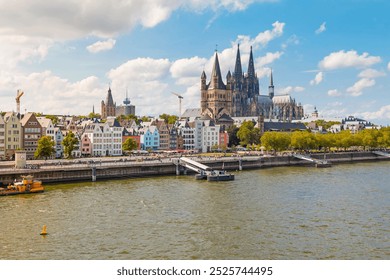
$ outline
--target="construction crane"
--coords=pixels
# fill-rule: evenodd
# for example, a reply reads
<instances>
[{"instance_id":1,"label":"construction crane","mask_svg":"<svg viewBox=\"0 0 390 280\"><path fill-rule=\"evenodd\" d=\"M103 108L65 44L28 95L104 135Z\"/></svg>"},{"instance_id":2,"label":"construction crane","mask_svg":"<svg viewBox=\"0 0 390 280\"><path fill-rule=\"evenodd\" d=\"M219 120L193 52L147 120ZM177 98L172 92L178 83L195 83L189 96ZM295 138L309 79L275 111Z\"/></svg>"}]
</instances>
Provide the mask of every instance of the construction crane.
<instances>
[{"instance_id":1,"label":"construction crane","mask_svg":"<svg viewBox=\"0 0 390 280\"><path fill-rule=\"evenodd\" d=\"M17 113L20 114L20 100L24 93L22 90L18 89L17 92L16 97Z\"/></svg>"},{"instance_id":2,"label":"construction crane","mask_svg":"<svg viewBox=\"0 0 390 280\"><path fill-rule=\"evenodd\" d=\"M173 92L171 92L172 94L178 97L179 101L179 117L181 117L182 107L182 102L183 96L177 93Z\"/></svg>"}]
</instances>

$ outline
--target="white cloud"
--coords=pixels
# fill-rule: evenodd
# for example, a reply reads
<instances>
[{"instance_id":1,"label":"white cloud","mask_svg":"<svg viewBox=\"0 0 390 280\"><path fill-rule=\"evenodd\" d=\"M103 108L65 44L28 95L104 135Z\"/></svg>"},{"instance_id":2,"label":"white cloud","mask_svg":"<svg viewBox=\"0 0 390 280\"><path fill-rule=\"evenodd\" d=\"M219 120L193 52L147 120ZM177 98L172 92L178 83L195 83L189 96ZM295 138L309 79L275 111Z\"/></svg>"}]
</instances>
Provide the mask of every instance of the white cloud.
<instances>
[{"instance_id":1,"label":"white cloud","mask_svg":"<svg viewBox=\"0 0 390 280\"><path fill-rule=\"evenodd\" d=\"M258 67L262 67L269 64L273 63L275 60L280 59L280 58L283 54L283 52L280 52L278 51L274 53L269 52L264 56L260 57L256 59L255 60L255 65Z\"/></svg>"},{"instance_id":2,"label":"white cloud","mask_svg":"<svg viewBox=\"0 0 390 280\"><path fill-rule=\"evenodd\" d=\"M286 42L285 42L281 45L282 49L286 49L289 45L299 45L300 43L300 41L297 35L294 34L292 35L288 38Z\"/></svg>"},{"instance_id":3,"label":"white cloud","mask_svg":"<svg viewBox=\"0 0 390 280\"><path fill-rule=\"evenodd\" d=\"M24 62L30 63L35 61L39 61L43 60L46 56L50 47L55 43L52 40L44 38L36 37L38 38L31 38L26 36L8 35L4 36L0 36L0 60L2 63L2 69L8 69L16 67L19 63Z\"/></svg>"},{"instance_id":4,"label":"white cloud","mask_svg":"<svg viewBox=\"0 0 390 280\"><path fill-rule=\"evenodd\" d=\"M310 81L311 86L312 85L316 85L320 84L323 80L323 72L318 72L313 80Z\"/></svg>"},{"instance_id":5,"label":"white cloud","mask_svg":"<svg viewBox=\"0 0 390 280\"><path fill-rule=\"evenodd\" d=\"M331 89L333 90L329 90L327 94L328 94L328 96L336 97L341 95L341 93L336 89Z\"/></svg>"},{"instance_id":6,"label":"white cloud","mask_svg":"<svg viewBox=\"0 0 390 280\"><path fill-rule=\"evenodd\" d=\"M81 38L90 35L105 38L111 38L121 33L130 31L136 26L140 25L144 27L151 28L168 19L174 10L183 9L198 12L209 10L218 11L222 9L232 12L243 10L255 2L276 2L271 0L213 0L209 1L191 0L139 0L123 1L109 0L96 2L87 0L51 1L39 0L35 1L23 0L1 1L0 35L24 35L34 37L43 37L58 40L65 40Z\"/></svg>"},{"instance_id":7,"label":"white cloud","mask_svg":"<svg viewBox=\"0 0 390 280\"><path fill-rule=\"evenodd\" d=\"M370 112L365 112L361 113L362 117L368 120L385 120L387 123L389 118L390 120L390 105L386 105L384 106L383 106L376 111Z\"/></svg>"},{"instance_id":8,"label":"white cloud","mask_svg":"<svg viewBox=\"0 0 390 280\"><path fill-rule=\"evenodd\" d=\"M162 78L168 74L171 63L168 59L137 58L136 59L130 60L124 63L116 68L109 71L108 76L111 80L136 81L152 81L157 80Z\"/></svg>"},{"instance_id":9,"label":"white cloud","mask_svg":"<svg viewBox=\"0 0 390 280\"><path fill-rule=\"evenodd\" d=\"M127 88L129 88L129 96L131 101L136 107L136 114L143 115L157 115L164 112L177 112L176 103L173 104L170 92L173 90L169 88L167 80L170 76L170 72L169 71L172 63L167 59L137 58L126 62L116 68L109 71L107 75L112 82L113 97L117 100L124 96Z\"/></svg>"},{"instance_id":10,"label":"white cloud","mask_svg":"<svg viewBox=\"0 0 390 280\"><path fill-rule=\"evenodd\" d=\"M380 77L386 76L386 74L377 70L369 68L370 69L366 69L359 73L358 77L361 78L366 78L370 79Z\"/></svg>"},{"instance_id":11,"label":"white cloud","mask_svg":"<svg viewBox=\"0 0 390 280\"><path fill-rule=\"evenodd\" d=\"M71 82L55 75L49 71L31 73L28 75L20 74L16 75L12 74L13 80L7 79L1 86L3 93L0 98L1 110L9 111L15 108L14 99L16 92L18 88L22 89L25 93L21 101L21 108L22 112L27 111L42 112L50 114L86 114L92 111L92 105L91 100L96 100L95 106L104 96L104 90L97 77L91 76L76 82ZM3 72L0 78L3 78L4 72Z\"/></svg>"},{"instance_id":12,"label":"white cloud","mask_svg":"<svg viewBox=\"0 0 390 280\"><path fill-rule=\"evenodd\" d=\"M112 39L109 39L105 41L98 41L86 47L87 50L92 53L97 53L103 51L111 50L115 45L116 44L116 40Z\"/></svg>"},{"instance_id":13,"label":"white cloud","mask_svg":"<svg viewBox=\"0 0 390 280\"><path fill-rule=\"evenodd\" d=\"M387 67L390 72L390 61L387 66Z\"/></svg>"},{"instance_id":14,"label":"white cloud","mask_svg":"<svg viewBox=\"0 0 390 280\"><path fill-rule=\"evenodd\" d=\"M199 82L201 73L205 65L208 62L206 58L193 57L188 59L180 59L175 61L170 68L170 72L173 78L177 79L177 84L191 86Z\"/></svg>"},{"instance_id":15,"label":"white cloud","mask_svg":"<svg viewBox=\"0 0 390 280\"><path fill-rule=\"evenodd\" d=\"M332 53L324 58L319 64L319 68L326 70L332 70L336 69L353 67L360 68L368 67L381 61L381 58L378 56L370 56L366 51L360 56L356 51L352 50L346 52L342 49L341 51Z\"/></svg>"},{"instance_id":16,"label":"white cloud","mask_svg":"<svg viewBox=\"0 0 390 280\"><path fill-rule=\"evenodd\" d=\"M305 88L300 86L294 86L296 87L290 86L286 86L288 87L280 88L276 88L275 92L276 92L277 95L281 95L290 94L294 92L301 92L305 90Z\"/></svg>"},{"instance_id":17,"label":"white cloud","mask_svg":"<svg viewBox=\"0 0 390 280\"><path fill-rule=\"evenodd\" d=\"M238 38L234 44L235 45L239 44L240 42L240 47L242 47L242 49L249 49L251 45L252 46L254 50L265 46L271 41L278 37L282 36L285 24L285 23L277 21L272 24L273 28L272 30L267 30L258 34L254 39L252 39L248 36L244 35L239 35Z\"/></svg>"},{"instance_id":18,"label":"white cloud","mask_svg":"<svg viewBox=\"0 0 390 280\"><path fill-rule=\"evenodd\" d=\"M362 93L363 89L371 87L375 85L375 80L366 78L363 78L358 81L352 86L347 89L347 92L352 96L360 96Z\"/></svg>"},{"instance_id":19,"label":"white cloud","mask_svg":"<svg viewBox=\"0 0 390 280\"><path fill-rule=\"evenodd\" d=\"M317 34L319 34L325 31L326 31L326 22L323 22L320 26L315 32Z\"/></svg>"}]
</instances>

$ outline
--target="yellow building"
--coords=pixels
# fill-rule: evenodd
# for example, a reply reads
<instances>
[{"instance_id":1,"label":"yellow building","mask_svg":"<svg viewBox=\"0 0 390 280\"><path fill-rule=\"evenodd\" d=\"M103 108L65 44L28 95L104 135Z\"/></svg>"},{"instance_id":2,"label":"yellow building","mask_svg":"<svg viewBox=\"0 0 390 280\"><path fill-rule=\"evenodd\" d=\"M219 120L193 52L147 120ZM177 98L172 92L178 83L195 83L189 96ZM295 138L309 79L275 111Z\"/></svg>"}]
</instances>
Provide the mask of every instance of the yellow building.
<instances>
[{"instance_id":1,"label":"yellow building","mask_svg":"<svg viewBox=\"0 0 390 280\"><path fill-rule=\"evenodd\" d=\"M8 112L4 115L5 129L5 157L10 159L14 157L15 153L16 150L21 149L21 125L20 120L17 113L13 112Z\"/></svg>"}]
</instances>

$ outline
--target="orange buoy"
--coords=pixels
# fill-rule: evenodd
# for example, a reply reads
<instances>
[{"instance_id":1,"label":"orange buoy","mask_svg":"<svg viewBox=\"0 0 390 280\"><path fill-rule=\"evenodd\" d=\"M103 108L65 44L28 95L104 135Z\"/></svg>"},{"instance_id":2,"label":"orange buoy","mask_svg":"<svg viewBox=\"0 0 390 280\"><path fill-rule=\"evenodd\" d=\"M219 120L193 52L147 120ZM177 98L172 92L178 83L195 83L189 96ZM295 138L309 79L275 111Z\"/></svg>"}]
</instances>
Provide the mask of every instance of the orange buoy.
<instances>
[{"instance_id":1,"label":"orange buoy","mask_svg":"<svg viewBox=\"0 0 390 280\"><path fill-rule=\"evenodd\" d=\"M42 231L41 231L40 235L47 235L46 225L43 225Z\"/></svg>"}]
</instances>

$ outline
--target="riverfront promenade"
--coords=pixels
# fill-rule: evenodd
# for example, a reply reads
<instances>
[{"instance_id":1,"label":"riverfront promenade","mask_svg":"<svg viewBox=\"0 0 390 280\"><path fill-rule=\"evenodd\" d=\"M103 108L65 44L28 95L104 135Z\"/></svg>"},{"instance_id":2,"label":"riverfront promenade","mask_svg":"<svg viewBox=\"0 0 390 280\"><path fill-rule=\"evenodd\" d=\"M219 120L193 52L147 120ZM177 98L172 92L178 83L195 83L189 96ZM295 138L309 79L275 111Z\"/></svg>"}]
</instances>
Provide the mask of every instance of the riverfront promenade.
<instances>
[{"instance_id":1,"label":"riverfront promenade","mask_svg":"<svg viewBox=\"0 0 390 280\"><path fill-rule=\"evenodd\" d=\"M176 175L176 167L175 162L180 156L125 156L121 157L92 158L84 159L62 160L39 160L27 161L26 168L20 169L15 169L13 161L0 162L0 181L3 185L11 183L16 179L19 179L21 175L32 174L36 179L41 180L45 183L51 183L77 181L88 181L92 180L92 170L96 168L96 174L97 180L106 179L140 177L170 175ZM276 156L268 155L237 155L224 157L192 156L190 158L216 169L224 169L232 171L282 166L315 166L310 162L296 158L290 154ZM327 161L333 164L342 163L348 163L360 161L390 160L390 158L378 155L372 152L349 152L329 153L325 155L321 153L311 155L311 157L322 161L325 157Z\"/></svg>"}]
</instances>

